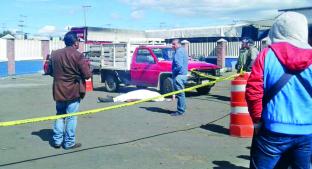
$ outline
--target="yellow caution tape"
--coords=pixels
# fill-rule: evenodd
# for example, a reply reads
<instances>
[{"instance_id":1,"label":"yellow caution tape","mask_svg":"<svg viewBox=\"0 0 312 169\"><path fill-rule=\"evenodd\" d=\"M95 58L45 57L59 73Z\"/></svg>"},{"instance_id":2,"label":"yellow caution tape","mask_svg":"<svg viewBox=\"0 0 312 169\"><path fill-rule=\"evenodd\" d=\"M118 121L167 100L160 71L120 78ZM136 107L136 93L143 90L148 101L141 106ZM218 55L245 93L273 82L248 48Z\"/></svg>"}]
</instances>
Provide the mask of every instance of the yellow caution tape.
<instances>
[{"instance_id":1,"label":"yellow caution tape","mask_svg":"<svg viewBox=\"0 0 312 169\"><path fill-rule=\"evenodd\" d=\"M192 70L190 71L192 72L202 77L203 77L216 80L220 78L220 77L213 76L211 75L207 75L198 71Z\"/></svg>"},{"instance_id":2,"label":"yellow caution tape","mask_svg":"<svg viewBox=\"0 0 312 169\"><path fill-rule=\"evenodd\" d=\"M93 114L106 111L120 108L134 105L145 102L150 101L161 98L170 96L184 92L191 91L201 87L207 86L220 82L227 80L229 80L238 75L236 74L228 77L220 78L219 78L214 81L209 82L198 85L181 90L172 92L159 96L141 100L136 101L127 103L124 103L107 107L103 108L99 108L90 110L83 111L69 114L57 115L42 117L25 119L21 120L8 121L4 122L0 122L0 127L12 126L24 124L31 123L46 121L69 117L72 116L79 116L84 115Z\"/></svg>"}]
</instances>

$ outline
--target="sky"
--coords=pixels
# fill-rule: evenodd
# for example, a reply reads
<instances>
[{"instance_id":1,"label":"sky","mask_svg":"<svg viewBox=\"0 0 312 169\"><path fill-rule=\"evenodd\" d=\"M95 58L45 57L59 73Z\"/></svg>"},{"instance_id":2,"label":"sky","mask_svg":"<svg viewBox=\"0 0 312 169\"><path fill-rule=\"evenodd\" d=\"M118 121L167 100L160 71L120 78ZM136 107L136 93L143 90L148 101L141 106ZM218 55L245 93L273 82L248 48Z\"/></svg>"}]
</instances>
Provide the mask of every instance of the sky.
<instances>
[{"instance_id":1,"label":"sky","mask_svg":"<svg viewBox=\"0 0 312 169\"><path fill-rule=\"evenodd\" d=\"M64 34L70 27L79 27L85 25L95 27L100 27L130 29L140 30L161 29L196 27L202 27L231 24L249 21L262 20L271 19L278 15L278 9L283 9L305 7L312 7L312 0L169 0L96 0L1 0L2 7L0 11L0 30L21 31L35 35L47 35L52 36Z\"/></svg>"}]
</instances>

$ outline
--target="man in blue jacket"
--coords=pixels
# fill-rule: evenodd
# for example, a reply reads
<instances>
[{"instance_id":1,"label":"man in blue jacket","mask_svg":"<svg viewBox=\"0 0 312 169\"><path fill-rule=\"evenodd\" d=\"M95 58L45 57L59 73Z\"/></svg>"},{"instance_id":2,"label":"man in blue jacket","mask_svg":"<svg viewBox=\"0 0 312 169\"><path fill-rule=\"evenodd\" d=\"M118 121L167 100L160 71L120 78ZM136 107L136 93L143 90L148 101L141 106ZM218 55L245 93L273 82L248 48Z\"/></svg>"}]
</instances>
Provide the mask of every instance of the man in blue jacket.
<instances>
[{"instance_id":1,"label":"man in blue jacket","mask_svg":"<svg viewBox=\"0 0 312 169\"><path fill-rule=\"evenodd\" d=\"M172 42L172 47L175 51L173 57L172 67L172 71L173 83L175 90L180 90L184 89L184 87L187 81L188 63L188 57L186 53L185 48L181 47L181 43L179 39L174 39ZM177 103L177 110L176 112L171 114L173 116L179 116L184 114L185 112L186 107L185 98L185 93L183 92L176 95L178 100Z\"/></svg>"}]
</instances>

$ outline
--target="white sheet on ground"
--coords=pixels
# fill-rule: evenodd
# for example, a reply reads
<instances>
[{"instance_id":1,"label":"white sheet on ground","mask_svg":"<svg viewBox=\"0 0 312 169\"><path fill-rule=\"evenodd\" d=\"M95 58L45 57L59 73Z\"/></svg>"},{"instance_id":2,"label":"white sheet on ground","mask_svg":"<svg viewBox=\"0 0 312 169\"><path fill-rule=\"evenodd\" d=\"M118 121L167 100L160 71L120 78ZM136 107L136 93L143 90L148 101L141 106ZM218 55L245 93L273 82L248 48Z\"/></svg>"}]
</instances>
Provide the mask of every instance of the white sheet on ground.
<instances>
[{"instance_id":1,"label":"white sheet on ground","mask_svg":"<svg viewBox=\"0 0 312 169\"><path fill-rule=\"evenodd\" d=\"M129 92L125 94L122 94L118 96L113 98L114 102L122 102L136 100L141 100L156 97L161 95L157 92L144 89L139 89L141 90L137 90ZM154 101L163 101L165 100L162 96L162 98L151 100Z\"/></svg>"}]
</instances>

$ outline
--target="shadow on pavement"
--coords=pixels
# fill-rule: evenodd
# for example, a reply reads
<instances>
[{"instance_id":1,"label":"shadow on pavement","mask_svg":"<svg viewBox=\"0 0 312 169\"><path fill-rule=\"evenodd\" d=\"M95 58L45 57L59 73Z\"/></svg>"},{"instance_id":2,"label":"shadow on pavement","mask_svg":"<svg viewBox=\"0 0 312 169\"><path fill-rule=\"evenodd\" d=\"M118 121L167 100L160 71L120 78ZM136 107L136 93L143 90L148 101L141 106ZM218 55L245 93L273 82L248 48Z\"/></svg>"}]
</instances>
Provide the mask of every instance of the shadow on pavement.
<instances>
[{"instance_id":1,"label":"shadow on pavement","mask_svg":"<svg viewBox=\"0 0 312 169\"><path fill-rule=\"evenodd\" d=\"M148 136L135 139L127 141L110 144L103 145L86 148L79 149L72 151L68 150L69 152L62 153L51 155L40 157L30 159L19 161L9 163L1 164L0 163L0 168L3 167L10 166L23 163L36 161L39 160L51 158L65 155L70 154L78 153L79 152L88 151L96 149L111 147L121 145L127 144L139 141L161 136L179 132L182 132L192 130L198 128L199 128L199 126L195 126L187 129L185 129L170 131L161 133ZM32 135L36 135L40 137L43 141L45 141L49 139L49 133L51 134L52 129L44 129L37 132L32 132Z\"/></svg>"},{"instance_id":2,"label":"shadow on pavement","mask_svg":"<svg viewBox=\"0 0 312 169\"><path fill-rule=\"evenodd\" d=\"M188 97L193 97L200 96L200 94L198 92L194 91L187 91L189 92L185 92L185 96Z\"/></svg>"},{"instance_id":3,"label":"shadow on pavement","mask_svg":"<svg viewBox=\"0 0 312 169\"><path fill-rule=\"evenodd\" d=\"M236 157L243 159L250 161L248 160L250 160L250 156L248 155L240 155Z\"/></svg>"},{"instance_id":4,"label":"shadow on pavement","mask_svg":"<svg viewBox=\"0 0 312 169\"><path fill-rule=\"evenodd\" d=\"M94 87L93 90L96 91L107 91L104 89L106 88L102 86L100 87Z\"/></svg>"},{"instance_id":5,"label":"shadow on pavement","mask_svg":"<svg viewBox=\"0 0 312 169\"><path fill-rule=\"evenodd\" d=\"M139 107L149 111L159 113L169 114L174 113L174 111L170 111L170 110L157 107Z\"/></svg>"},{"instance_id":6,"label":"shadow on pavement","mask_svg":"<svg viewBox=\"0 0 312 169\"><path fill-rule=\"evenodd\" d=\"M209 97L212 97L213 99L222 100L220 101L225 101L229 102L231 99L231 98L227 96L215 95L209 95Z\"/></svg>"},{"instance_id":7,"label":"shadow on pavement","mask_svg":"<svg viewBox=\"0 0 312 169\"><path fill-rule=\"evenodd\" d=\"M33 135L40 137L42 141L46 141L49 142L50 146L54 145L53 144L52 138L53 134L53 130L51 129L43 129L39 131L35 131L30 134Z\"/></svg>"},{"instance_id":8,"label":"shadow on pavement","mask_svg":"<svg viewBox=\"0 0 312 169\"><path fill-rule=\"evenodd\" d=\"M213 161L212 163L218 166L212 168L215 169L248 169L248 168L240 166L236 166L236 165L231 163L228 161Z\"/></svg>"},{"instance_id":9,"label":"shadow on pavement","mask_svg":"<svg viewBox=\"0 0 312 169\"><path fill-rule=\"evenodd\" d=\"M221 126L216 124L205 124L207 125L202 125L200 128L214 132L221 134L229 135L229 131L226 127L225 129L224 126Z\"/></svg>"},{"instance_id":10,"label":"shadow on pavement","mask_svg":"<svg viewBox=\"0 0 312 169\"><path fill-rule=\"evenodd\" d=\"M214 99L204 98L193 98L191 99L200 100L212 102L223 104L228 105L230 105L230 102L219 101Z\"/></svg>"}]
</instances>

